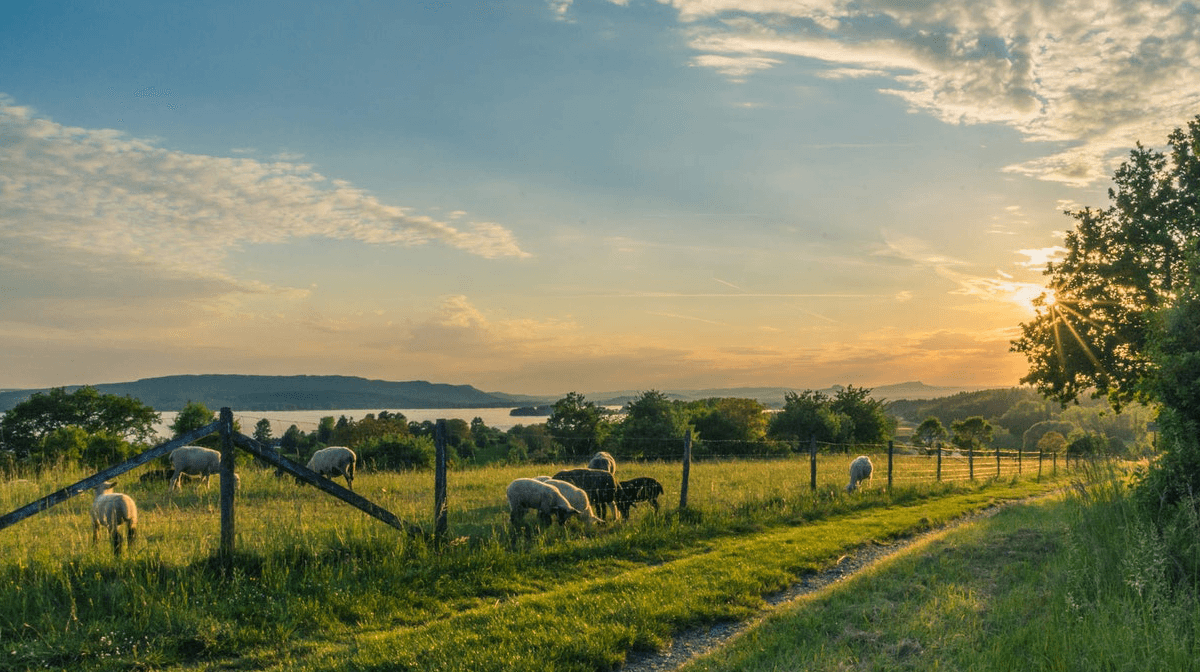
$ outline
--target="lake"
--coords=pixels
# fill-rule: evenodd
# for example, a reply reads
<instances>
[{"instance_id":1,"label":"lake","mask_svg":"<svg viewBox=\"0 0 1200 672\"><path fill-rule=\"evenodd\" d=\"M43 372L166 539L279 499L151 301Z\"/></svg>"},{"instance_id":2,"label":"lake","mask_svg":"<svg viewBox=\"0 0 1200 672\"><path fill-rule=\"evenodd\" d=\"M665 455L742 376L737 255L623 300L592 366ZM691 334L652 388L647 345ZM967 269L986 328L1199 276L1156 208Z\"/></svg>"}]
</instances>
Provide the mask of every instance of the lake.
<instances>
[{"instance_id":1,"label":"lake","mask_svg":"<svg viewBox=\"0 0 1200 672\"><path fill-rule=\"evenodd\" d=\"M488 427L506 431L517 425L543 424L547 416L511 416L510 412L514 407L498 408L411 409L360 409L273 411L235 411L234 418L240 425L242 434L252 435L259 420L265 417L271 424L272 437L280 438L292 424L306 434L316 430L321 418L331 416L337 419L344 414L348 419L359 420L369 414L377 415L382 410L403 414L409 422L419 422L458 418L470 423L475 417L480 417ZM153 427L159 436L165 438L171 435L169 427L176 417L177 412L165 411L161 413L162 421Z\"/></svg>"}]
</instances>

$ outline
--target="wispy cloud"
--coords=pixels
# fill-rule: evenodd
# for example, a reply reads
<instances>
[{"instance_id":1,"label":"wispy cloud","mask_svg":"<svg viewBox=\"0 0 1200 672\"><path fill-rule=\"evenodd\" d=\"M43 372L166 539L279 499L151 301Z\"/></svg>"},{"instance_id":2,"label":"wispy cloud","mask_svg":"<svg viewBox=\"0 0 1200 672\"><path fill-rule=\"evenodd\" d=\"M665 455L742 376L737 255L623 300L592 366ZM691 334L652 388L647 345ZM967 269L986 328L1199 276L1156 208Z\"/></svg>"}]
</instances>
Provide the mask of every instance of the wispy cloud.
<instances>
[{"instance_id":1,"label":"wispy cloud","mask_svg":"<svg viewBox=\"0 0 1200 672\"><path fill-rule=\"evenodd\" d=\"M306 164L283 161L268 162L182 153L114 130L68 127L38 116L31 110L0 96L0 251L0 256L16 259L27 250L64 259L96 259L96 269L129 263L164 274L224 278L226 282L251 288L224 265L230 253L246 244L271 244L312 237L353 240L370 245L416 246L436 242L487 258L527 256L508 229L492 222L476 223L466 230L385 202L345 181L328 179Z\"/></svg>"},{"instance_id":2,"label":"wispy cloud","mask_svg":"<svg viewBox=\"0 0 1200 672\"><path fill-rule=\"evenodd\" d=\"M1083 186L1105 179L1133 142L1159 143L1170 129L1183 123L1200 109L1200 13L1187 1L1112 0L1078 3L1030 3L1019 0L902 3L885 0L670 0L697 54L690 61L739 80L797 57L828 65L820 75L828 78L887 77L894 83L879 90L902 99L911 107L949 123L998 123L1014 128L1030 141L1056 143L1047 155L1007 167L1008 172Z\"/></svg>"}]
</instances>

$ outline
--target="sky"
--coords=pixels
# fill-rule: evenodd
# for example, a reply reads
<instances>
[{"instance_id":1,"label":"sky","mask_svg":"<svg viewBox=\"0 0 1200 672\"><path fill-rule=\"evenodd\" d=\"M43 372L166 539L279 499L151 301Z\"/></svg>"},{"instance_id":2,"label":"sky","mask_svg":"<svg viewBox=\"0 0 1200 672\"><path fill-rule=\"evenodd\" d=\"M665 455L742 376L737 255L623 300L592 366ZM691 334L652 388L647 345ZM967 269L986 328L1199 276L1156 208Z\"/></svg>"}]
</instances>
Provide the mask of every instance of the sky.
<instances>
[{"instance_id":1,"label":"sky","mask_svg":"<svg viewBox=\"0 0 1200 672\"><path fill-rule=\"evenodd\" d=\"M1010 348L1072 221L1065 210L1108 206L1109 176L1137 143L1162 148L1169 132L1200 113L1200 6L1189 2L834 0L553 0L312 3L210 0L204 3L76 2L9 3L0 16L0 389L95 384L177 374L339 375L458 384L517 394L773 386L800 390L919 381L940 386L1017 386L1027 362Z\"/></svg>"}]
</instances>

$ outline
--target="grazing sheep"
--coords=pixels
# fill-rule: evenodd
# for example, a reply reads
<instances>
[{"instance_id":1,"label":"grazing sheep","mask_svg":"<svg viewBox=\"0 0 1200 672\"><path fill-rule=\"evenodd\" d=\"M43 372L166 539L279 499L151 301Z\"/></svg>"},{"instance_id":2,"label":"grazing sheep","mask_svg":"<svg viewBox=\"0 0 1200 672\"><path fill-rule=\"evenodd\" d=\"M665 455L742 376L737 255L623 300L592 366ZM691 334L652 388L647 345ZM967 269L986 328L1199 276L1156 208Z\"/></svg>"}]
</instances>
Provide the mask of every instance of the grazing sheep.
<instances>
[{"instance_id":1,"label":"grazing sheep","mask_svg":"<svg viewBox=\"0 0 1200 672\"><path fill-rule=\"evenodd\" d=\"M125 494L112 492L112 488L116 486L116 481L102 483L94 488L95 497L91 511L93 527L93 544L97 541L100 525L105 526L112 541L114 555L120 555L122 541L119 527L123 522L126 526L127 542L132 545L136 533L137 519L137 508L133 499Z\"/></svg>"},{"instance_id":2,"label":"grazing sheep","mask_svg":"<svg viewBox=\"0 0 1200 672\"><path fill-rule=\"evenodd\" d=\"M852 462L849 469L850 480L846 489L848 493L856 490L861 482L872 478L873 466L870 460L867 456L863 455L855 458Z\"/></svg>"},{"instance_id":3,"label":"grazing sheep","mask_svg":"<svg viewBox=\"0 0 1200 672\"><path fill-rule=\"evenodd\" d=\"M174 473L174 469L154 469L146 472L140 475L139 482L143 484L155 483L160 481L165 482L169 482Z\"/></svg>"},{"instance_id":4,"label":"grazing sheep","mask_svg":"<svg viewBox=\"0 0 1200 672\"><path fill-rule=\"evenodd\" d=\"M662 495L664 491L662 485L655 479L648 477L639 477L619 482L619 489L620 493L616 501L616 506L623 518L628 518L630 508L636 503L646 501L651 503L657 513L659 510L658 497Z\"/></svg>"},{"instance_id":5,"label":"grazing sheep","mask_svg":"<svg viewBox=\"0 0 1200 672\"><path fill-rule=\"evenodd\" d=\"M340 446L331 446L315 452L307 465L308 469L322 475L331 474L335 476L341 475L345 477L348 489L353 490L352 483L354 478L356 457L355 453L349 448Z\"/></svg>"},{"instance_id":6,"label":"grazing sheep","mask_svg":"<svg viewBox=\"0 0 1200 672\"><path fill-rule=\"evenodd\" d=\"M609 452L601 451L593 455L589 461L587 467L591 469L605 470L615 475L616 464L615 460Z\"/></svg>"},{"instance_id":7,"label":"grazing sheep","mask_svg":"<svg viewBox=\"0 0 1200 672\"><path fill-rule=\"evenodd\" d=\"M585 491L591 504L598 515L602 518L607 518L607 510L611 505L615 519L617 515L616 501L618 497L619 487L612 473L604 470L581 468L558 471L552 478L569 482Z\"/></svg>"},{"instance_id":8,"label":"grazing sheep","mask_svg":"<svg viewBox=\"0 0 1200 672\"><path fill-rule=\"evenodd\" d=\"M604 523L605 521L595 515L590 505L586 492L573 484L546 476L539 476L534 479L554 486L562 494L579 514L586 524L590 526L597 522Z\"/></svg>"},{"instance_id":9,"label":"grazing sheep","mask_svg":"<svg viewBox=\"0 0 1200 672\"><path fill-rule=\"evenodd\" d=\"M552 485L530 478L519 478L512 481L505 490L510 508L510 521L514 527L518 527L526 509L536 509L540 520L545 524L552 522L552 516L557 516L559 524L564 524L567 518L579 513L559 490Z\"/></svg>"},{"instance_id":10,"label":"grazing sheep","mask_svg":"<svg viewBox=\"0 0 1200 672\"><path fill-rule=\"evenodd\" d=\"M168 487L168 491L178 489L180 477L185 474L189 476L201 476L203 484L207 487L209 475L219 472L221 459L221 453L215 450L198 446L185 446L176 449L170 453L170 460L174 471Z\"/></svg>"}]
</instances>

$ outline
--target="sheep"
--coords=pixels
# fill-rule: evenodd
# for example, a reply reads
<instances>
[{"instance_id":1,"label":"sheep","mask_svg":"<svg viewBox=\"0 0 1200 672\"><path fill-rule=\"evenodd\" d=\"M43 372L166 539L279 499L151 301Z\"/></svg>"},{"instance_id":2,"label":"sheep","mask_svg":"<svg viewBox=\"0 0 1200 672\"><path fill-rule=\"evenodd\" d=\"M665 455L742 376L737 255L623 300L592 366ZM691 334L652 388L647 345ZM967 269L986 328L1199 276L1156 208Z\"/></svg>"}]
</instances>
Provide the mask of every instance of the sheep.
<instances>
[{"instance_id":1,"label":"sheep","mask_svg":"<svg viewBox=\"0 0 1200 672\"><path fill-rule=\"evenodd\" d=\"M353 491L352 483L354 478L355 470L356 455L351 449L341 446L331 446L315 452L308 463L306 468L323 476L329 474L336 476L340 475L345 477L348 489Z\"/></svg>"},{"instance_id":2,"label":"sheep","mask_svg":"<svg viewBox=\"0 0 1200 672\"><path fill-rule=\"evenodd\" d=\"M114 555L120 555L122 542L119 526L124 522L128 544L132 545L136 534L137 518L137 508L134 500L126 494L112 492L112 488L116 486L116 480L102 483L94 487L95 497L91 511L91 517L93 525L93 545L97 540L100 526L104 525L107 529L112 541Z\"/></svg>"},{"instance_id":3,"label":"sheep","mask_svg":"<svg viewBox=\"0 0 1200 672\"><path fill-rule=\"evenodd\" d=\"M616 506L623 518L628 518L630 508L637 502L647 501L651 503L657 513L659 510L658 497L662 495L664 491L662 485L655 479L648 477L639 477L619 482L619 489L620 493L616 501Z\"/></svg>"},{"instance_id":4,"label":"sheep","mask_svg":"<svg viewBox=\"0 0 1200 672\"><path fill-rule=\"evenodd\" d=\"M143 484L147 484L161 481L165 482L169 482L174 473L174 469L157 469L150 470L140 475L139 482Z\"/></svg>"},{"instance_id":5,"label":"sheep","mask_svg":"<svg viewBox=\"0 0 1200 672\"><path fill-rule=\"evenodd\" d=\"M215 450L198 446L184 446L174 450L170 454L170 459L174 472L170 479L168 491L178 489L180 477L184 474L191 476L201 476L203 484L207 487L209 474L220 472L221 453Z\"/></svg>"},{"instance_id":6,"label":"sheep","mask_svg":"<svg viewBox=\"0 0 1200 672\"><path fill-rule=\"evenodd\" d=\"M514 527L519 527L526 509L537 509L539 520L548 525L552 520L552 516L557 516L560 525L564 524L567 518L580 514L559 490L550 484L530 478L519 478L514 480L507 486L506 493L510 509L510 521Z\"/></svg>"},{"instance_id":7,"label":"sheep","mask_svg":"<svg viewBox=\"0 0 1200 672\"><path fill-rule=\"evenodd\" d=\"M615 475L616 464L615 460L610 453L601 450L591 457L586 468L604 470Z\"/></svg>"},{"instance_id":8,"label":"sheep","mask_svg":"<svg viewBox=\"0 0 1200 672\"><path fill-rule=\"evenodd\" d=\"M534 479L554 486L562 494L579 514L586 524L590 526L598 522L603 524L605 521L595 515L591 507L586 492L580 488L568 482L554 479L548 476L538 476Z\"/></svg>"},{"instance_id":9,"label":"sheep","mask_svg":"<svg viewBox=\"0 0 1200 672\"><path fill-rule=\"evenodd\" d=\"M850 465L849 472L850 480L846 490L852 492L857 489L861 481L872 479L873 466L869 458L865 454L855 458Z\"/></svg>"},{"instance_id":10,"label":"sheep","mask_svg":"<svg viewBox=\"0 0 1200 672\"><path fill-rule=\"evenodd\" d=\"M613 508L614 518L617 514L616 502L618 497L619 487L612 473L602 470L583 468L558 471L552 478L566 481L584 490L596 512L601 518L606 518L609 506Z\"/></svg>"}]
</instances>

